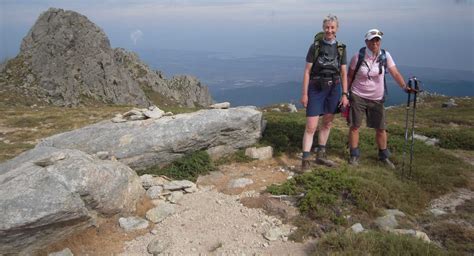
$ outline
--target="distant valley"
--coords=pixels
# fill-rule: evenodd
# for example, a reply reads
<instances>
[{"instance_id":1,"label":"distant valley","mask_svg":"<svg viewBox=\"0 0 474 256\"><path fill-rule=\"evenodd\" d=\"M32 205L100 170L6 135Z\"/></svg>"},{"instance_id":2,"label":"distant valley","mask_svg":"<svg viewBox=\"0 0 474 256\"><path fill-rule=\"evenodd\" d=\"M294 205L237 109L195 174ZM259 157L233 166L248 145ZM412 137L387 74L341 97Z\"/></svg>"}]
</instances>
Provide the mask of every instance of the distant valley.
<instances>
[{"instance_id":1,"label":"distant valley","mask_svg":"<svg viewBox=\"0 0 474 256\"><path fill-rule=\"evenodd\" d=\"M271 56L267 55L255 56L235 56L231 54L191 51L136 49L141 58L154 68L162 70L167 74L186 74L196 76L208 86L215 101L229 101L233 106L249 105L263 106L278 103L287 102L298 103L301 92L301 83L303 70L305 63L304 57ZM423 83L423 88L430 92L434 92L450 96L474 96L474 71L453 70L432 68L414 67L399 65L399 69L406 79L410 76L416 75ZM406 95L395 84L392 78L388 75L388 91L387 106L401 104L406 102Z\"/></svg>"}]
</instances>

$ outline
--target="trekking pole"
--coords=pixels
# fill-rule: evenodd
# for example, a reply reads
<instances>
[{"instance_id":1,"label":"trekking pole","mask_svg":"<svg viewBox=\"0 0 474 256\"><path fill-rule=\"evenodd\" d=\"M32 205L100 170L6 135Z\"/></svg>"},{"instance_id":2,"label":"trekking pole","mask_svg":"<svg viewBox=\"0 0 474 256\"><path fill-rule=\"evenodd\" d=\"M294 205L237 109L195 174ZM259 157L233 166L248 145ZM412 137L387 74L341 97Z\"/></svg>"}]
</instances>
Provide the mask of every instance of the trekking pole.
<instances>
[{"instance_id":1,"label":"trekking pole","mask_svg":"<svg viewBox=\"0 0 474 256\"><path fill-rule=\"evenodd\" d=\"M421 91L420 90L419 82L416 77L413 77L414 85L414 91L413 110L412 118L411 137L410 157L409 170L409 176L411 179L412 163L413 159L414 141L414 135L415 121L416 107L417 97L417 93Z\"/></svg>"},{"instance_id":2,"label":"trekking pole","mask_svg":"<svg viewBox=\"0 0 474 256\"><path fill-rule=\"evenodd\" d=\"M408 92L406 109L405 122L405 132L404 137L405 141L403 149L402 162L401 178L403 181L404 176L405 164L406 152L408 140L408 118L410 107L411 94L410 91ZM412 88L412 84L413 78L409 78L408 83L408 87L411 88Z\"/></svg>"}]
</instances>

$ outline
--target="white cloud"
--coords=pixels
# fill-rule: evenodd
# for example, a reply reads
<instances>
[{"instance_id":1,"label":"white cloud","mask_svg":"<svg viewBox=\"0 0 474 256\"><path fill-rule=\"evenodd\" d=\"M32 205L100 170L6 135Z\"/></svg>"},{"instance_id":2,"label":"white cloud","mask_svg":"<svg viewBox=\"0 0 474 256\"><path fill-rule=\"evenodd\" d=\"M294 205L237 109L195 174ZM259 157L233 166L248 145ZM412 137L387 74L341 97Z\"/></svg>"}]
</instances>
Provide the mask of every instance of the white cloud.
<instances>
[{"instance_id":1,"label":"white cloud","mask_svg":"<svg viewBox=\"0 0 474 256\"><path fill-rule=\"evenodd\" d=\"M135 45L136 45L138 41L142 39L143 36L143 32L139 29L134 30L136 31L131 32L130 37L131 39L134 44Z\"/></svg>"}]
</instances>

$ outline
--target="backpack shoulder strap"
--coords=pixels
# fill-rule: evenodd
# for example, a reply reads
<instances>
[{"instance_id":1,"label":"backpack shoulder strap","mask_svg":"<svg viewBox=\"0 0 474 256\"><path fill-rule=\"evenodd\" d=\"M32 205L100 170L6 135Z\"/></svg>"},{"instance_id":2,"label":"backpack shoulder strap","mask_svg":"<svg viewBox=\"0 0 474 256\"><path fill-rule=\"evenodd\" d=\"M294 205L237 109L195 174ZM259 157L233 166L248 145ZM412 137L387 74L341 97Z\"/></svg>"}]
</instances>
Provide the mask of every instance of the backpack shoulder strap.
<instances>
[{"instance_id":1,"label":"backpack shoulder strap","mask_svg":"<svg viewBox=\"0 0 474 256\"><path fill-rule=\"evenodd\" d=\"M389 95L388 94L388 90L386 81L386 77L385 75L387 72L387 62L386 51L383 49L381 49L381 53L379 57L379 74L382 74L382 66L383 66L385 74L384 73L384 92L383 101L385 101L385 96Z\"/></svg>"},{"instance_id":2,"label":"backpack shoulder strap","mask_svg":"<svg viewBox=\"0 0 474 256\"><path fill-rule=\"evenodd\" d=\"M365 53L366 47L361 47L359 51L358 60L352 77L351 78L351 82L350 80L349 86L351 85L354 80L356 75L360 68L363 62L365 57Z\"/></svg>"},{"instance_id":3,"label":"backpack shoulder strap","mask_svg":"<svg viewBox=\"0 0 474 256\"><path fill-rule=\"evenodd\" d=\"M342 63L342 59L344 55L344 52L346 48L346 45L342 43L340 43L337 41L336 40L336 45L338 53L338 57L339 63Z\"/></svg>"},{"instance_id":4,"label":"backpack shoulder strap","mask_svg":"<svg viewBox=\"0 0 474 256\"><path fill-rule=\"evenodd\" d=\"M314 60L315 62L318 56L319 56L319 52L321 47L321 42L324 36L324 32L318 32L314 37Z\"/></svg>"},{"instance_id":5,"label":"backpack shoulder strap","mask_svg":"<svg viewBox=\"0 0 474 256\"><path fill-rule=\"evenodd\" d=\"M379 57L379 74L382 74L382 65L384 68L385 73L387 73L387 62L386 51L383 49L381 49L381 53Z\"/></svg>"}]
</instances>

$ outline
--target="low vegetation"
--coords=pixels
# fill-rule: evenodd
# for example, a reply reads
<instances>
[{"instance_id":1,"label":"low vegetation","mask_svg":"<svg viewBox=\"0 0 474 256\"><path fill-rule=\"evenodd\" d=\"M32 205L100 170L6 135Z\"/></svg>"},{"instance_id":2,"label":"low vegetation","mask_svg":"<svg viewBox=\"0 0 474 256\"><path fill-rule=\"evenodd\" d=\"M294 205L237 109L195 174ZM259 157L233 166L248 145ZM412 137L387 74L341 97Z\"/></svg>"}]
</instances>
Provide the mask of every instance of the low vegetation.
<instances>
[{"instance_id":1,"label":"low vegetation","mask_svg":"<svg viewBox=\"0 0 474 256\"><path fill-rule=\"evenodd\" d=\"M157 166L148 168L144 170L138 171L139 175L147 174L160 175L164 175L172 179L181 180L186 179L195 182L200 175L204 175L210 172L215 170L215 166L214 166L208 153L204 151L198 151L186 155L173 162L169 165L163 168Z\"/></svg>"},{"instance_id":2,"label":"low vegetation","mask_svg":"<svg viewBox=\"0 0 474 256\"><path fill-rule=\"evenodd\" d=\"M316 255L383 255L388 256L411 255L430 255L434 256L439 255L445 255L445 252L435 245L426 243L421 240L412 238L408 236L403 236L382 232L368 231L370 232L355 235L350 233L332 233L326 236L319 242L318 251L313 254Z\"/></svg>"},{"instance_id":3,"label":"low vegetation","mask_svg":"<svg viewBox=\"0 0 474 256\"><path fill-rule=\"evenodd\" d=\"M415 141L412 168L409 168L409 148L404 139L405 129L405 111L402 107L388 110L389 120L389 148L393 154L391 158L399 169L393 171L380 166L377 161L377 149L374 142L374 132L369 129L362 129L360 134L361 164L358 168L345 164L348 157L347 143L347 125L338 119L328 142L329 156L340 160L338 168L315 167L312 172L301 175L282 184L270 186L267 191L273 194L301 195L298 206L304 217L294 222L300 227L292 238L298 240L311 235L322 234L318 230L341 232L355 223L360 222L365 227L371 227L373 219L379 215L382 209L399 209L411 216L423 215L430 201L457 188L469 186L469 177L472 177L473 167L442 149L456 149L471 150L474 146L474 116L472 99L460 99L457 108L441 108L442 102L447 98L427 98L423 104L418 104L415 128L415 133L440 139L439 147L428 146L419 141ZM412 255L435 255L449 253L454 255L472 252L472 248L466 245L466 240L474 243L474 232L469 232L461 225L450 225L445 223L427 228L428 235L435 238L445 230L449 230L449 238L442 239L444 249L440 250L433 246L424 246L413 238L400 237L383 233L371 233L358 236L339 236L338 240L330 236L323 239L319 246L326 248L322 252L325 256L328 252L344 255L398 255L402 251ZM271 112L266 114L267 127L262 142L273 147L279 152L293 153L299 152L305 123L304 113L288 114ZM404 223L405 228L419 228L415 219Z\"/></svg>"}]
</instances>

